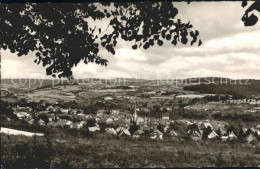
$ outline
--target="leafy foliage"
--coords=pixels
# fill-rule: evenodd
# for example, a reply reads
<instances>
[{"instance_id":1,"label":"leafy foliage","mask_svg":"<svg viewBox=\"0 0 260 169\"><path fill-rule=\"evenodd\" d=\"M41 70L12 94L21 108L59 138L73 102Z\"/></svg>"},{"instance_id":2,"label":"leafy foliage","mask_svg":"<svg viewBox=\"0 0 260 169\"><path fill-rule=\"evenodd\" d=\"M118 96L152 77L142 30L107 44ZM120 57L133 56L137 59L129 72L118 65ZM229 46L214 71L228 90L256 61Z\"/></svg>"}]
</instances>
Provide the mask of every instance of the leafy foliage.
<instances>
[{"instance_id":1,"label":"leafy foliage","mask_svg":"<svg viewBox=\"0 0 260 169\"><path fill-rule=\"evenodd\" d=\"M190 22L184 23L179 19L175 19L178 11L171 2L156 2L122 3L118 2L112 3L71 3L70 4L40 3L8 4L0 4L1 16L0 22L1 26L1 42L3 50L9 49L13 53L17 52L19 56L25 55L31 51L35 52L36 58L34 62L46 68L46 74L55 77L72 77L72 73L71 69L83 60L85 64L92 62L102 65L107 65L108 61L99 54L101 44L110 53L115 54L115 48L119 38L126 41L134 42L133 49L142 48L147 49L155 45L163 46L165 40L170 41L174 46L178 43L187 44L190 36L192 45L199 40L199 47L203 42L199 39L199 32L193 28ZM95 21L100 20L109 20L109 24L105 30L98 28L93 28L88 24L91 19Z\"/></svg>"},{"instance_id":2,"label":"leafy foliage","mask_svg":"<svg viewBox=\"0 0 260 169\"><path fill-rule=\"evenodd\" d=\"M245 145L239 142L203 141L205 140L195 141L191 140L185 141L173 139L153 140L145 138L135 139L110 137L102 134L87 138L79 136L77 137L72 137L68 134L61 131L61 135L54 134L51 144L47 141L39 138L32 140L34 138L24 138L21 136L10 136L10 140L5 134L1 138L2 147L1 160L3 167L8 168L95 168L112 168L118 167L123 168L168 167L196 167L215 166L224 167L231 166L235 167L240 166L257 166L259 163L259 145L255 147ZM66 140L65 144L55 140ZM27 149L26 153L21 149ZM233 163L236 159L237 163Z\"/></svg>"},{"instance_id":3,"label":"leafy foliage","mask_svg":"<svg viewBox=\"0 0 260 169\"><path fill-rule=\"evenodd\" d=\"M245 26L252 26L256 24L258 20L258 18L253 12L249 17L249 13L255 10L259 12L260 12L260 3L259 1L255 1L252 5L249 6L245 12L245 13L242 18L242 22L243 21ZM244 1L243 0L241 5L243 8L247 6L248 2L247 4L247 0Z\"/></svg>"}]
</instances>

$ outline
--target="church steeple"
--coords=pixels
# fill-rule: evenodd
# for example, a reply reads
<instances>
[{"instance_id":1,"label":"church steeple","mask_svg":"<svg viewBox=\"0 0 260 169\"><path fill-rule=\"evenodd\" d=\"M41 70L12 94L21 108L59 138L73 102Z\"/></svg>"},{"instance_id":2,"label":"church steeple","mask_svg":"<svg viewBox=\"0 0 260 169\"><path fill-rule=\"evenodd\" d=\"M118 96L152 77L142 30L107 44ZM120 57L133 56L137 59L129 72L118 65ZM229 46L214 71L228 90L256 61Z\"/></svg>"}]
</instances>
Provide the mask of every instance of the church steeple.
<instances>
[{"instance_id":1,"label":"church steeple","mask_svg":"<svg viewBox=\"0 0 260 169\"><path fill-rule=\"evenodd\" d=\"M135 122L137 122L137 117L138 119L136 108L136 102L134 101L135 104L134 115L133 114Z\"/></svg>"},{"instance_id":2,"label":"church steeple","mask_svg":"<svg viewBox=\"0 0 260 169\"><path fill-rule=\"evenodd\" d=\"M130 122L132 123L136 123L137 124L138 115L137 114L136 107L136 103L134 100L135 106L134 105L134 110L133 114L130 115Z\"/></svg>"}]
</instances>

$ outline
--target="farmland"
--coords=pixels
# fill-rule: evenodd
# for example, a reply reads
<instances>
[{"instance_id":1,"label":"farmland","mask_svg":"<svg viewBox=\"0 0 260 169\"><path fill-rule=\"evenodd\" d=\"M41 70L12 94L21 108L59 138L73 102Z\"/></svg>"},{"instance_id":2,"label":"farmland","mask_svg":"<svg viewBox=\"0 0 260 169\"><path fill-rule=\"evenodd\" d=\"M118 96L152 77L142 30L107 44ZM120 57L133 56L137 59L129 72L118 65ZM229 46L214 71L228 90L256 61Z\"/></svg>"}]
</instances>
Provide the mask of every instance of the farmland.
<instances>
[{"instance_id":1,"label":"farmland","mask_svg":"<svg viewBox=\"0 0 260 169\"><path fill-rule=\"evenodd\" d=\"M65 92L61 92L58 90L45 90L41 91L36 91L32 93L30 93L28 94L28 98L31 100L45 100L49 102L54 102L58 100L71 101L75 100L75 95L73 93L69 92L63 93Z\"/></svg>"}]
</instances>

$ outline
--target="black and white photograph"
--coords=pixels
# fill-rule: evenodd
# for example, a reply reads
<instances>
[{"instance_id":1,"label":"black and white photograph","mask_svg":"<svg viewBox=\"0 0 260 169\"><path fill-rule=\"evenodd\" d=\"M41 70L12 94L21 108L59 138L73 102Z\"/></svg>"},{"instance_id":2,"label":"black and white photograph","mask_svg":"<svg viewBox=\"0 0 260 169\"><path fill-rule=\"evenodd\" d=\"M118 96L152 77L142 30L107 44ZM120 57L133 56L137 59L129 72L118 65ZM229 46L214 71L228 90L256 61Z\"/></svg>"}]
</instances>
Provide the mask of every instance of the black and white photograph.
<instances>
[{"instance_id":1,"label":"black and white photograph","mask_svg":"<svg viewBox=\"0 0 260 169\"><path fill-rule=\"evenodd\" d=\"M0 7L1 119L1 169L18 168L82 169L89 168L135 168L236 167L260 167L260 1L207 1L131 0L97 1L61 0L52 1L44 0L1 0Z\"/></svg>"}]
</instances>

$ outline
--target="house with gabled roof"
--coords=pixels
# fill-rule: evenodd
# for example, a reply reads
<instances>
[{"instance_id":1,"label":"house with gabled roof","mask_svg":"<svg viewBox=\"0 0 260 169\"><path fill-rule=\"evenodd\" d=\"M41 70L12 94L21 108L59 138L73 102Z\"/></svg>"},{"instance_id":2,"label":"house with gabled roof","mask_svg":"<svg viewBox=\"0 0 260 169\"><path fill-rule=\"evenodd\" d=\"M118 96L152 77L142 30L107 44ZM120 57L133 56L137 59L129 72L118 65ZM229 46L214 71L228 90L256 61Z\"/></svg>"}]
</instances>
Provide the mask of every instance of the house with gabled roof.
<instances>
[{"instance_id":1,"label":"house with gabled roof","mask_svg":"<svg viewBox=\"0 0 260 169\"><path fill-rule=\"evenodd\" d=\"M16 113L15 111L16 116L20 119L30 118L31 116L29 113L25 112L18 112Z\"/></svg>"},{"instance_id":2,"label":"house with gabled roof","mask_svg":"<svg viewBox=\"0 0 260 169\"><path fill-rule=\"evenodd\" d=\"M106 121L107 124L111 124L115 121L111 118L108 118Z\"/></svg>"},{"instance_id":3,"label":"house with gabled roof","mask_svg":"<svg viewBox=\"0 0 260 169\"><path fill-rule=\"evenodd\" d=\"M88 123L85 121L80 121L79 123L81 127L82 125L82 127Z\"/></svg>"},{"instance_id":4,"label":"house with gabled roof","mask_svg":"<svg viewBox=\"0 0 260 169\"><path fill-rule=\"evenodd\" d=\"M260 136L260 130L256 130L257 137L258 136Z\"/></svg>"},{"instance_id":5,"label":"house with gabled roof","mask_svg":"<svg viewBox=\"0 0 260 169\"><path fill-rule=\"evenodd\" d=\"M123 119L119 118L116 120L114 120L114 124L121 126L125 126L125 121Z\"/></svg>"},{"instance_id":6,"label":"house with gabled roof","mask_svg":"<svg viewBox=\"0 0 260 169\"><path fill-rule=\"evenodd\" d=\"M192 124L190 121L182 119L178 120L175 121L182 123L186 125L188 125Z\"/></svg>"},{"instance_id":7,"label":"house with gabled roof","mask_svg":"<svg viewBox=\"0 0 260 169\"><path fill-rule=\"evenodd\" d=\"M138 117L137 120L137 124L144 123L145 121L146 120L142 117Z\"/></svg>"},{"instance_id":8,"label":"house with gabled roof","mask_svg":"<svg viewBox=\"0 0 260 169\"><path fill-rule=\"evenodd\" d=\"M214 121L210 121L210 122L212 126L214 131L219 130L217 129L221 128L225 126L225 122L221 121L217 121L213 120Z\"/></svg>"},{"instance_id":9,"label":"house with gabled roof","mask_svg":"<svg viewBox=\"0 0 260 169\"><path fill-rule=\"evenodd\" d=\"M82 128L79 122L75 122L77 123L72 123L70 126L70 128L76 128L77 129Z\"/></svg>"},{"instance_id":10,"label":"house with gabled roof","mask_svg":"<svg viewBox=\"0 0 260 169\"><path fill-rule=\"evenodd\" d=\"M46 125L46 123L41 119L37 121L37 124L42 125Z\"/></svg>"},{"instance_id":11,"label":"house with gabled roof","mask_svg":"<svg viewBox=\"0 0 260 169\"><path fill-rule=\"evenodd\" d=\"M209 127L212 129L213 129L213 127L210 122L202 122L199 127L201 131L202 130L203 130Z\"/></svg>"},{"instance_id":12,"label":"house with gabled roof","mask_svg":"<svg viewBox=\"0 0 260 169\"><path fill-rule=\"evenodd\" d=\"M168 125L172 122L171 121L167 119L160 119L160 121L159 121L161 124Z\"/></svg>"},{"instance_id":13,"label":"house with gabled roof","mask_svg":"<svg viewBox=\"0 0 260 169\"><path fill-rule=\"evenodd\" d=\"M102 110L98 110L97 112L97 116L103 116L103 115L106 110L100 109Z\"/></svg>"},{"instance_id":14,"label":"house with gabled roof","mask_svg":"<svg viewBox=\"0 0 260 169\"><path fill-rule=\"evenodd\" d=\"M156 139L157 138L162 139L163 137L163 133L157 129L155 129L150 135L151 140L152 139Z\"/></svg>"},{"instance_id":15,"label":"house with gabled roof","mask_svg":"<svg viewBox=\"0 0 260 169\"><path fill-rule=\"evenodd\" d=\"M250 128L253 133L257 132L256 131L256 129L254 128Z\"/></svg>"},{"instance_id":16,"label":"house with gabled roof","mask_svg":"<svg viewBox=\"0 0 260 169\"><path fill-rule=\"evenodd\" d=\"M80 113L73 116L74 117L77 119L83 121L81 120L86 120L86 115L82 113Z\"/></svg>"},{"instance_id":17,"label":"house with gabled roof","mask_svg":"<svg viewBox=\"0 0 260 169\"><path fill-rule=\"evenodd\" d=\"M57 122L49 122L47 125L47 126L56 127L57 126Z\"/></svg>"},{"instance_id":18,"label":"house with gabled roof","mask_svg":"<svg viewBox=\"0 0 260 169\"><path fill-rule=\"evenodd\" d=\"M201 140L201 134L197 131L193 131L195 132L190 133L190 138L193 140Z\"/></svg>"},{"instance_id":19,"label":"house with gabled roof","mask_svg":"<svg viewBox=\"0 0 260 169\"><path fill-rule=\"evenodd\" d=\"M226 131L224 126L221 126L216 130L215 131L219 130L222 136L226 134Z\"/></svg>"},{"instance_id":20,"label":"house with gabled roof","mask_svg":"<svg viewBox=\"0 0 260 169\"><path fill-rule=\"evenodd\" d=\"M232 132L231 132L226 135L224 135L220 137L222 141L223 139L223 141L228 140L237 139L237 136Z\"/></svg>"},{"instance_id":21,"label":"house with gabled roof","mask_svg":"<svg viewBox=\"0 0 260 169\"><path fill-rule=\"evenodd\" d=\"M146 125L142 125L141 127L140 125L140 129L144 131L150 131L150 128Z\"/></svg>"},{"instance_id":22,"label":"house with gabled roof","mask_svg":"<svg viewBox=\"0 0 260 169\"><path fill-rule=\"evenodd\" d=\"M215 139L219 137L217 133L214 131L213 131L208 135L208 139Z\"/></svg>"},{"instance_id":23,"label":"house with gabled roof","mask_svg":"<svg viewBox=\"0 0 260 169\"><path fill-rule=\"evenodd\" d=\"M31 119L27 122L30 124L34 124L35 123L35 119Z\"/></svg>"},{"instance_id":24,"label":"house with gabled roof","mask_svg":"<svg viewBox=\"0 0 260 169\"><path fill-rule=\"evenodd\" d=\"M118 110L111 110L111 114L113 115L117 115L121 112Z\"/></svg>"},{"instance_id":25,"label":"house with gabled roof","mask_svg":"<svg viewBox=\"0 0 260 169\"><path fill-rule=\"evenodd\" d=\"M139 129L133 133L132 137L137 138L141 137L144 133L145 132L141 129Z\"/></svg>"},{"instance_id":26,"label":"house with gabled roof","mask_svg":"<svg viewBox=\"0 0 260 169\"><path fill-rule=\"evenodd\" d=\"M100 131L100 127L98 126L94 126L92 127L88 127L89 131L92 132Z\"/></svg>"},{"instance_id":27,"label":"house with gabled roof","mask_svg":"<svg viewBox=\"0 0 260 169\"><path fill-rule=\"evenodd\" d=\"M169 135L172 137L177 137L179 135L176 131L172 130L169 132Z\"/></svg>"},{"instance_id":28,"label":"house with gabled roof","mask_svg":"<svg viewBox=\"0 0 260 169\"><path fill-rule=\"evenodd\" d=\"M123 137L124 136L131 137L131 134L128 129L127 129L123 127L118 127L116 130L118 136Z\"/></svg>"},{"instance_id":29,"label":"house with gabled roof","mask_svg":"<svg viewBox=\"0 0 260 169\"><path fill-rule=\"evenodd\" d=\"M67 109L61 108L60 111L64 114L68 114L69 113L69 109Z\"/></svg>"},{"instance_id":30,"label":"house with gabled roof","mask_svg":"<svg viewBox=\"0 0 260 169\"><path fill-rule=\"evenodd\" d=\"M256 137L250 133L246 138L247 143L249 143L249 144L254 141L258 141Z\"/></svg>"},{"instance_id":31,"label":"house with gabled roof","mask_svg":"<svg viewBox=\"0 0 260 169\"><path fill-rule=\"evenodd\" d=\"M105 130L105 134L113 135L117 135L117 133L114 128L106 128Z\"/></svg>"},{"instance_id":32,"label":"house with gabled roof","mask_svg":"<svg viewBox=\"0 0 260 169\"><path fill-rule=\"evenodd\" d=\"M229 139L236 139L238 137L232 132L231 131L228 135Z\"/></svg>"},{"instance_id":33,"label":"house with gabled roof","mask_svg":"<svg viewBox=\"0 0 260 169\"><path fill-rule=\"evenodd\" d=\"M166 111L171 112L172 112L172 107L166 107Z\"/></svg>"},{"instance_id":34,"label":"house with gabled roof","mask_svg":"<svg viewBox=\"0 0 260 169\"><path fill-rule=\"evenodd\" d=\"M64 119L61 119L55 123L54 124L58 126L71 126L72 125L72 121Z\"/></svg>"},{"instance_id":35,"label":"house with gabled roof","mask_svg":"<svg viewBox=\"0 0 260 169\"><path fill-rule=\"evenodd\" d=\"M116 130L117 134L118 133L125 128L123 127L118 127Z\"/></svg>"},{"instance_id":36,"label":"house with gabled roof","mask_svg":"<svg viewBox=\"0 0 260 169\"><path fill-rule=\"evenodd\" d=\"M162 113L162 119L165 120L169 120L170 118L169 117L169 113Z\"/></svg>"},{"instance_id":37,"label":"house with gabled roof","mask_svg":"<svg viewBox=\"0 0 260 169\"><path fill-rule=\"evenodd\" d=\"M242 130L244 134L246 133L249 128L245 127L243 127Z\"/></svg>"}]
</instances>

